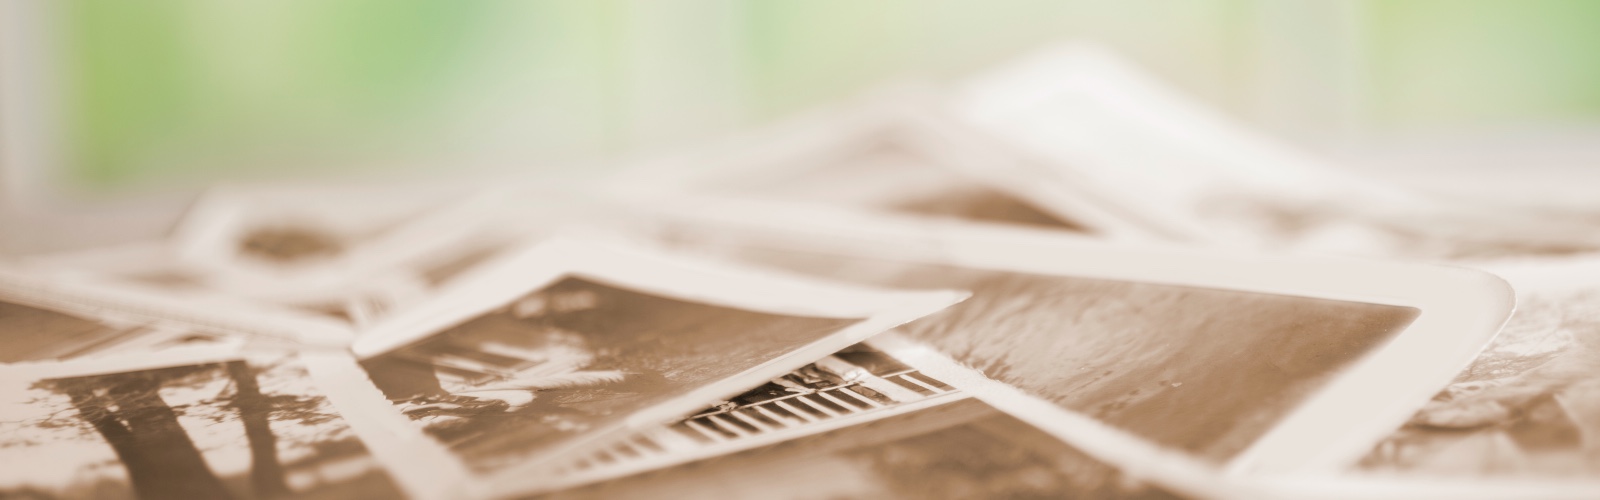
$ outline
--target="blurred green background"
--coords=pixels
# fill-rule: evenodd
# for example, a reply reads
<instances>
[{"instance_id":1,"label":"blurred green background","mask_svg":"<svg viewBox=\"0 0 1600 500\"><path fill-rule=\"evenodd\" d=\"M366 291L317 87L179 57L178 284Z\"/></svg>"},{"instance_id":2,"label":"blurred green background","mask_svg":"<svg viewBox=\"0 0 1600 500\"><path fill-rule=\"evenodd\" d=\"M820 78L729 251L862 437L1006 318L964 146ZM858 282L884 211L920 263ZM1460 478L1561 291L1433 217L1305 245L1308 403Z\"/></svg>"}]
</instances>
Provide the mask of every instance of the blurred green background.
<instances>
[{"instance_id":1,"label":"blurred green background","mask_svg":"<svg viewBox=\"0 0 1600 500\"><path fill-rule=\"evenodd\" d=\"M897 78L928 78L951 82L1047 42L1085 38L1110 45L1169 81L1244 120L1304 144L1336 145L1505 130L1585 129L1600 119L1600 2L1576 0L1189 0L1185 1L735 0L546 1L478 0L312 0L246 1L186 0L60 0L34 11L45 25L59 125L60 177L92 191L203 183L219 179L491 168L564 168L677 145L780 118Z\"/></svg>"}]
</instances>

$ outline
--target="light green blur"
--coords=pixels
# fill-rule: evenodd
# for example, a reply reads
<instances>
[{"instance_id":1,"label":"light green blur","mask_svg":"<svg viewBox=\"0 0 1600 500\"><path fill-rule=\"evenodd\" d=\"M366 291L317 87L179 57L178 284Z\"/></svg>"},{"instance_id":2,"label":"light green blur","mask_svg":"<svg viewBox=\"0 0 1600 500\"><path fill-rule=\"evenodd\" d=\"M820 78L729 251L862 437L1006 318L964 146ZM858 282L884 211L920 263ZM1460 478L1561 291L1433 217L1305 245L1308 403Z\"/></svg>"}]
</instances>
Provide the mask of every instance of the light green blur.
<instances>
[{"instance_id":1,"label":"light green blur","mask_svg":"<svg viewBox=\"0 0 1600 500\"><path fill-rule=\"evenodd\" d=\"M62 0L57 17L68 177L88 187L110 188L255 175L275 176L510 163L538 168L675 145L756 124L844 97L891 78L956 78L1048 41L1082 38L1106 42L1197 96L1264 127L1298 131L1338 130L1371 137L1393 132L1595 123L1600 112L1600 2L1544 0L1125 1L815 0L718 1L310 0L249 2L202 0Z\"/></svg>"}]
</instances>

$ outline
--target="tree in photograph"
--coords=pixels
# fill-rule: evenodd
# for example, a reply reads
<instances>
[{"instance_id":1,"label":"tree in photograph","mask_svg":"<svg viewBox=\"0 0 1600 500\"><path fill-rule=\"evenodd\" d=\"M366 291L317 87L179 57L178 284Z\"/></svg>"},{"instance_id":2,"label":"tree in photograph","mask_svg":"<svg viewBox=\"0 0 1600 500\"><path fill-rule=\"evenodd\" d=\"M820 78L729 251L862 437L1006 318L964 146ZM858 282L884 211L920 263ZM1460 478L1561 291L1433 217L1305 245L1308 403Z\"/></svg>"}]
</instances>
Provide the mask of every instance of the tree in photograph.
<instances>
[{"instance_id":1,"label":"tree in photograph","mask_svg":"<svg viewBox=\"0 0 1600 500\"><path fill-rule=\"evenodd\" d=\"M56 442L103 442L126 473L126 480L98 469L109 457L84 457L75 464L28 464L79 469L86 479L116 484L138 498L227 498L231 495L264 500L292 495L287 479L292 470L317 469L329 461L367 453L323 396L305 393L305 368L277 361L261 364L243 361L221 362L124 373L42 380L34 384L27 404L39 411L37 418L0 422L0 448L46 446ZM208 460L248 453L248 468L242 472L211 470ZM184 431L197 425L234 435L201 439ZM10 498L22 489L0 491L0 497ZM87 488L88 482L67 487Z\"/></svg>"},{"instance_id":2,"label":"tree in photograph","mask_svg":"<svg viewBox=\"0 0 1600 500\"><path fill-rule=\"evenodd\" d=\"M112 448L125 468L136 495L142 499L166 499L193 498L224 499L232 496L209 467L195 444L178 422L178 413L160 397L159 391L163 382L212 367L196 366L51 380L42 384L56 392L67 395L81 418L92 426Z\"/></svg>"},{"instance_id":3,"label":"tree in photograph","mask_svg":"<svg viewBox=\"0 0 1600 500\"><path fill-rule=\"evenodd\" d=\"M290 494L285 478L285 471L278 458L276 438L270 427L270 419L273 409L272 401L262 394L256 376L258 371L243 361L232 361L227 363L227 370L235 385L235 393L232 399L232 406L237 409L244 428L251 455L251 484L257 498L271 498Z\"/></svg>"}]
</instances>

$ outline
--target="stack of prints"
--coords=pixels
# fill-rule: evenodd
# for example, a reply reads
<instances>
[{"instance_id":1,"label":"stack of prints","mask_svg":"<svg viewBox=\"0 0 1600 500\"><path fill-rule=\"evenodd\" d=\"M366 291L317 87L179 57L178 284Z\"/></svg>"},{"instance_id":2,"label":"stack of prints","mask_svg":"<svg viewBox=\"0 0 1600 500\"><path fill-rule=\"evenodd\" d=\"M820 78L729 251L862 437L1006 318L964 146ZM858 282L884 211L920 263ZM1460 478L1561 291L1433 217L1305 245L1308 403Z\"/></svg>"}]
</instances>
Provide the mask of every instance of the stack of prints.
<instances>
[{"instance_id":1,"label":"stack of prints","mask_svg":"<svg viewBox=\"0 0 1600 500\"><path fill-rule=\"evenodd\" d=\"M1583 214L1531 213L1444 200L1355 176L1234 124L1099 48L1066 44L958 84L874 95L718 144L633 165L616 178L578 189L516 181L415 186L228 186L207 193L166 240L4 260L0 287L0 497L15 498L1329 498L1600 498L1600 258L1600 241Z\"/></svg>"}]
</instances>

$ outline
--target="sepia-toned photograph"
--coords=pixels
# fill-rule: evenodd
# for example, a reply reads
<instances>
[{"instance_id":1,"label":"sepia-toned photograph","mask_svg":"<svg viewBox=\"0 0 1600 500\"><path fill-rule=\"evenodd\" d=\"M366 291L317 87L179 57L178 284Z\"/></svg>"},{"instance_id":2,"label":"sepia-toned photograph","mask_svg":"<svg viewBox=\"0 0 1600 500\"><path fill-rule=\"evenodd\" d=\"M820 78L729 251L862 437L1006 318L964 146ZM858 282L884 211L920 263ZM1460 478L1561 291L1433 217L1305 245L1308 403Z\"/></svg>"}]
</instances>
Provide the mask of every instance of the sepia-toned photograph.
<instances>
[{"instance_id":1,"label":"sepia-toned photograph","mask_svg":"<svg viewBox=\"0 0 1600 500\"><path fill-rule=\"evenodd\" d=\"M140 324L117 324L103 320L92 319L9 301L0 301L0 332L6 345L0 356L0 362L8 363L67 358L101 349L108 345L118 343L148 331Z\"/></svg>"},{"instance_id":2,"label":"sepia-toned photograph","mask_svg":"<svg viewBox=\"0 0 1600 500\"><path fill-rule=\"evenodd\" d=\"M174 229L174 253L204 264L235 260L261 266L276 266L288 270L296 270L339 259L395 236L416 220L448 215L452 206L470 198L475 189L468 187L405 185L385 189L366 186L331 187L314 185L286 185L282 186L220 186L209 189ZM397 191L407 195L396 196Z\"/></svg>"},{"instance_id":3,"label":"sepia-toned photograph","mask_svg":"<svg viewBox=\"0 0 1600 500\"><path fill-rule=\"evenodd\" d=\"M313 187L266 189L215 189L177 225L170 250L179 262L177 269L158 275L136 275L129 278L145 284L165 288L214 290L360 326L397 307L422 300L455 275L507 249L513 240L478 237L488 223L486 215L501 201L487 190L461 187L406 186L407 196L394 196L382 189L320 189ZM323 217L316 214L336 212L340 217Z\"/></svg>"},{"instance_id":4,"label":"sepia-toned photograph","mask_svg":"<svg viewBox=\"0 0 1600 500\"><path fill-rule=\"evenodd\" d=\"M865 343L855 345L671 423L574 454L558 481L546 488L567 487L611 479L742 451L945 405L967 399L970 395Z\"/></svg>"},{"instance_id":5,"label":"sepia-toned photograph","mask_svg":"<svg viewBox=\"0 0 1600 500\"><path fill-rule=\"evenodd\" d=\"M904 328L908 334L999 381L1161 443L1224 462L1241 452L1333 376L1399 334L1418 313L1411 308L1222 290L1049 276L968 272L938 267L909 270L894 281L903 285L958 279L975 294L966 304Z\"/></svg>"},{"instance_id":6,"label":"sepia-toned photograph","mask_svg":"<svg viewBox=\"0 0 1600 500\"><path fill-rule=\"evenodd\" d=\"M1216 279L1216 287L1188 286L1077 276L1060 270L1074 265L1060 263L1072 251L1051 246L1048 239L1007 235L1017 243L968 245L973 248L1016 249L1017 258L1002 260L975 253L972 267L938 263L943 255L960 253L964 241L978 241L979 232L968 239L952 228L947 239L905 237L911 245L895 245L891 233L841 232L831 241L818 229L813 244L803 242L808 236L784 238L781 230L736 225L725 218L710 222L685 222L664 234L673 248L842 280L908 288L947 287L973 290L973 296L961 304L902 328L909 336L994 379L1073 412L1084 414L1162 445L1183 450L1218 464L1263 460L1255 449L1271 445L1270 432L1296 419L1344 374L1396 343L1421 315L1419 307L1315 297L1329 292L1308 287L1297 293L1269 293L1228 289L1230 278ZM1441 330L1433 340L1440 349L1468 354L1476 350L1470 340ZM1360 423L1324 421L1314 424L1331 433L1341 425L1361 426L1363 434L1387 432L1381 419ZM1417 378L1413 397L1426 398L1428 379L1448 377L1450 367ZM1126 262L1131 270L1173 263L1130 258ZM1089 276L1116 276L1114 272L1082 266ZM1273 460L1279 467L1295 460L1285 455ZM1489 317L1477 328L1486 329L1500 321ZM720 227L720 237L696 238ZM811 236L812 228L784 230ZM1509 296L1497 306L1509 313ZM1016 260L1023 255L1037 255L1038 261ZM1403 421L1404 413L1385 417ZM745 239L728 234L743 230ZM1279 432L1278 439L1298 439Z\"/></svg>"},{"instance_id":7,"label":"sepia-toned photograph","mask_svg":"<svg viewBox=\"0 0 1600 500\"><path fill-rule=\"evenodd\" d=\"M29 267L174 295L220 294L275 311L274 315L360 328L393 311L422 301L462 274L538 238L544 216L515 217L507 214L529 208L508 205L501 192L470 186L409 186L378 188L308 186L220 187L209 191L175 226L172 236L158 245L131 245L46 256L27 260Z\"/></svg>"},{"instance_id":8,"label":"sepia-toned photograph","mask_svg":"<svg viewBox=\"0 0 1600 500\"><path fill-rule=\"evenodd\" d=\"M1497 270L1518 288L1519 309L1495 340L1454 381L1362 459L1356 471L1385 477L1412 476L1446 479L1477 476L1501 479L1558 478L1566 480L1588 478L1600 472L1600 389L1592 368L1600 357L1600 293L1593 281L1597 263L1593 258L1501 263Z\"/></svg>"},{"instance_id":9,"label":"sepia-toned photograph","mask_svg":"<svg viewBox=\"0 0 1600 500\"><path fill-rule=\"evenodd\" d=\"M716 382L820 340L860 319L781 316L672 299L578 278L565 278L497 309L450 328L419 342L361 361L372 382L400 412L424 424L428 433L446 444L477 472L498 470L580 434L614 425L635 411L667 401L691 389Z\"/></svg>"},{"instance_id":10,"label":"sepia-toned photograph","mask_svg":"<svg viewBox=\"0 0 1600 500\"><path fill-rule=\"evenodd\" d=\"M1111 230L1096 207L1044 191L1056 187L1018 181L1025 162L968 135L941 129L951 125L926 116L930 104L922 92L909 91L870 98L859 109L802 118L771 127L705 160L698 157L677 160L694 169L652 164L639 165L624 185L654 195L682 193L766 200L787 200L827 206L846 206L941 219L954 219L1083 233L1104 233Z\"/></svg>"},{"instance_id":11,"label":"sepia-toned photograph","mask_svg":"<svg viewBox=\"0 0 1600 500\"><path fill-rule=\"evenodd\" d=\"M923 155L905 140L889 136L878 141L832 151L829 157L817 158L814 168L787 176L772 176L757 180L715 179L710 190L766 199L787 199L828 202L830 197L854 196L860 206L907 214L1039 227L1076 232L1089 232L1088 228L1068 217L1050 212L988 183L977 181L941 165Z\"/></svg>"},{"instance_id":12,"label":"sepia-toned photograph","mask_svg":"<svg viewBox=\"0 0 1600 500\"><path fill-rule=\"evenodd\" d=\"M332 407L292 354L273 357L236 358L123 371L106 371L102 364L78 363L83 375L56 373L40 378L28 378L29 372L60 372L46 365L29 370L6 369L0 383L4 383L0 441L0 496L11 498L67 499L278 498L379 498L401 494L350 429L348 422Z\"/></svg>"},{"instance_id":13,"label":"sepia-toned photograph","mask_svg":"<svg viewBox=\"0 0 1600 500\"><path fill-rule=\"evenodd\" d=\"M1071 180L1094 186L1098 200L1128 228L1176 240L1221 243L1285 251L1325 251L1370 257L1451 260L1525 256L1575 256L1600 252L1600 239L1594 232L1593 206L1577 211L1539 207L1525 199L1510 203L1474 203L1391 182L1306 150L1289 146L1210 108L1120 54L1096 44L1064 43L1042 48L973 80L952 107L975 127L1054 170L1042 179Z\"/></svg>"},{"instance_id":14,"label":"sepia-toned photograph","mask_svg":"<svg viewBox=\"0 0 1600 500\"><path fill-rule=\"evenodd\" d=\"M98 354L161 350L168 347L223 342L231 335L171 321L161 321L74 302L64 297L40 300L29 300L22 295L0 290L0 342L5 346L0 351L0 363L10 363L65 359Z\"/></svg>"},{"instance_id":15,"label":"sepia-toned photograph","mask_svg":"<svg viewBox=\"0 0 1600 500\"><path fill-rule=\"evenodd\" d=\"M436 311L416 310L390 320L394 328L369 331L353 346L370 389L429 438L444 445L470 475L513 475L551 473L540 464L616 432L642 431L775 378L880 331L937 310L960 299L960 294L862 289L738 270L700 267L653 254L615 251L599 245L560 242L541 246L483 274L460 294L442 296ZM551 276L528 292L523 276L537 284L541 275Z\"/></svg>"},{"instance_id":16,"label":"sepia-toned photograph","mask_svg":"<svg viewBox=\"0 0 1600 500\"><path fill-rule=\"evenodd\" d=\"M31 338L40 342L69 346L98 337L103 349L86 344L70 349L113 351L140 351L156 346L202 341L248 342L281 347L292 345L329 347L346 346L355 333L349 324L265 303L198 289L152 287L92 273L72 273L53 268L42 269L21 265L0 267L0 302L14 305L11 320L22 322L41 321L37 329L18 323L19 330L0 334ZM73 318L98 322L118 333L74 325ZM63 330L83 332L84 338L71 340L77 335ZM39 336L55 329L59 334Z\"/></svg>"},{"instance_id":17,"label":"sepia-toned photograph","mask_svg":"<svg viewBox=\"0 0 1600 500\"><path fill-rule=\"evenodd\" d=\"M949 499L991 498L1171 499L1188 497L1135 478L975 399L964 400L762 448L549 495L551 499L701 497L813 499L844 498Z\"/></svg>"}]
</instances>

